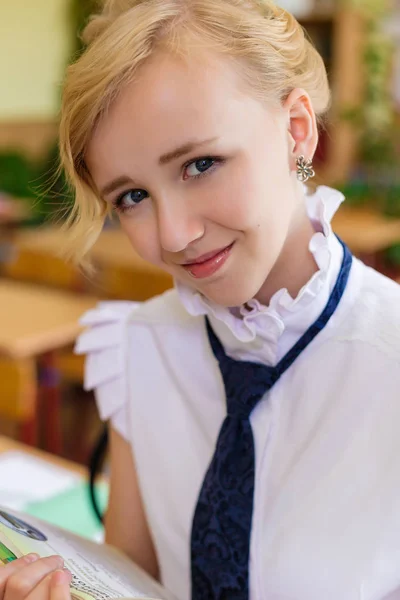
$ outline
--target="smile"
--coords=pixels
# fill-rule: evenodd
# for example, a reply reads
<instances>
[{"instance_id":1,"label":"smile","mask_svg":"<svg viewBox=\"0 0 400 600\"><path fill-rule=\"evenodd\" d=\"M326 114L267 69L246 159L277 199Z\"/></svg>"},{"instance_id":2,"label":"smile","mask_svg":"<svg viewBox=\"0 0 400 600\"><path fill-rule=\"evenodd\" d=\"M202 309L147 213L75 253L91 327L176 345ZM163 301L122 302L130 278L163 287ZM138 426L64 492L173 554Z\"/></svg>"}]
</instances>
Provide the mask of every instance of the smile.
<instances>
[{"instance_id":1,"label":"smile","mask_svg":"<svg viewBox=\"0 0 400 600\"><path fill-rule=\"evenodd\" d=\"M191 276L197 279L203 279L211 276L221 268L229 257L234 244L233 242L232 244L220 250L217 250L201 256L194 260L181 265Z\"/></svg>"}]
</instances>

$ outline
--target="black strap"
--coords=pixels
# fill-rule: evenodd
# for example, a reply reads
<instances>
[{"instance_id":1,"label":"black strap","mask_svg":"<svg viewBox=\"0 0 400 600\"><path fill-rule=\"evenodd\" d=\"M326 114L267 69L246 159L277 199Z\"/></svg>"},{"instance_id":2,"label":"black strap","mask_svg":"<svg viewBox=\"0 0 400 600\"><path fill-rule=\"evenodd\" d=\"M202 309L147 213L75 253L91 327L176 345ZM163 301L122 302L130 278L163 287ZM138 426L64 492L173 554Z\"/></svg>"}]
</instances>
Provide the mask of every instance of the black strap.
<instances>
[{"instance_id":1,"label":"black strap","mask_svg":"<svg viewBox=\"0 0 400 600\"><path fill-rule=\"evenodd\" d=\"M95 486L95 482L102 469L106 456L108 445L108 427L105 426L98 439L94 447L89 460L89 496L91 505L96 516L99 522L103 525L104 517L101 511L96 494Z\"/></svg>"}]
</instances>

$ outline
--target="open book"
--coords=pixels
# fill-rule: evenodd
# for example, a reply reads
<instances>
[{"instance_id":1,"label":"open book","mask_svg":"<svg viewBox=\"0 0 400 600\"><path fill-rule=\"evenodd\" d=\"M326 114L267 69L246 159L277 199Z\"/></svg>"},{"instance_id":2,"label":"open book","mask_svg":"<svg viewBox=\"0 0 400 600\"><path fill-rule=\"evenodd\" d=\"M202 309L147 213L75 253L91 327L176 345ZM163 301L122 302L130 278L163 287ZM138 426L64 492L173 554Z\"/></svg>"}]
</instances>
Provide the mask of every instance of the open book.
<instances>
[{"instance_id":1,"label":"open book","mask_svg":"<svg viewBox=\"0 0 400 600\"><path fill-rule=\"evenodd\" d=\"M74 600L106 600L121 599L138 600L143 599L174 600L171 594L165 590L142 570L117 550L109 546L97 544L33 518L0 507L0 566L32 552L44 557L56 554L64 558L65 566L72 572L71 595Z\"/></svg>"}]
</instances>

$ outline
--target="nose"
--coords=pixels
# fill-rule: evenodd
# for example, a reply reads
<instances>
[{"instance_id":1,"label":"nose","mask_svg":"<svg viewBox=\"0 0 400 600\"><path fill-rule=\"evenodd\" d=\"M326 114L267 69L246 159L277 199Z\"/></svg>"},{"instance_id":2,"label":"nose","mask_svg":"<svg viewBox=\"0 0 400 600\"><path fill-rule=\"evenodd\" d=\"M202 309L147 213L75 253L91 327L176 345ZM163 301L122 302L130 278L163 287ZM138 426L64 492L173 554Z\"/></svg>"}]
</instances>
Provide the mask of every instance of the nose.
<instances>
[{"instance_id":1,"label":"nose","mask_svg":"<svg viewBox=\"0 0 400 600\"><path fill-rule=\"evenodd\" d=\"M193 242L201 238L204 234L204 223L201 217L190 209L187 202L185 204L184 199L176 198L160 201L157 207L157 215L159 239L162 249L171 253L177 253L182 251Z\"/></svg>"}]
</instances>

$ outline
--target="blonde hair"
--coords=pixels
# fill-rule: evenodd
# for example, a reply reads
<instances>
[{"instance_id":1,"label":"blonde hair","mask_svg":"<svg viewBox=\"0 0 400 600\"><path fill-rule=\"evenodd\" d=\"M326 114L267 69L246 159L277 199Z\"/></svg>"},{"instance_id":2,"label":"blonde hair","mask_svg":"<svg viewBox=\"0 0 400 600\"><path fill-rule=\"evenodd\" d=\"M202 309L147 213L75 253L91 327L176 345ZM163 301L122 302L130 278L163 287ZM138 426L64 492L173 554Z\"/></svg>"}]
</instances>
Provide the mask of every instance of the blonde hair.
<instances>
[{"instance_id":1,"label":"blonde hair","mask_svg":"<svg viewBox=\"0 0 400 600\"><path fill-rule=\"evenodd\" d=\"M83 265L86 253L97 239L108 211L106 203L100 197L85 165L85 151L96 124L124 86L133 80L138 68L161 46L169 51L184 54L191 50L188 38L235 59L244 66L243 72L255 93L266 101L283 102L294 88L304 88L309 94L317 117L322 118L329 107L330 95L325 66L320 56L308 39L303 29L291 14L276 6L269 0L104 0L102 11L91 18L83 33L83 39L88 47L78 61L68 68L63 94L59 140L61 165L75 194L75 203L67 225L71 232L70 258Z\"/></svg>"}]
</instances>

